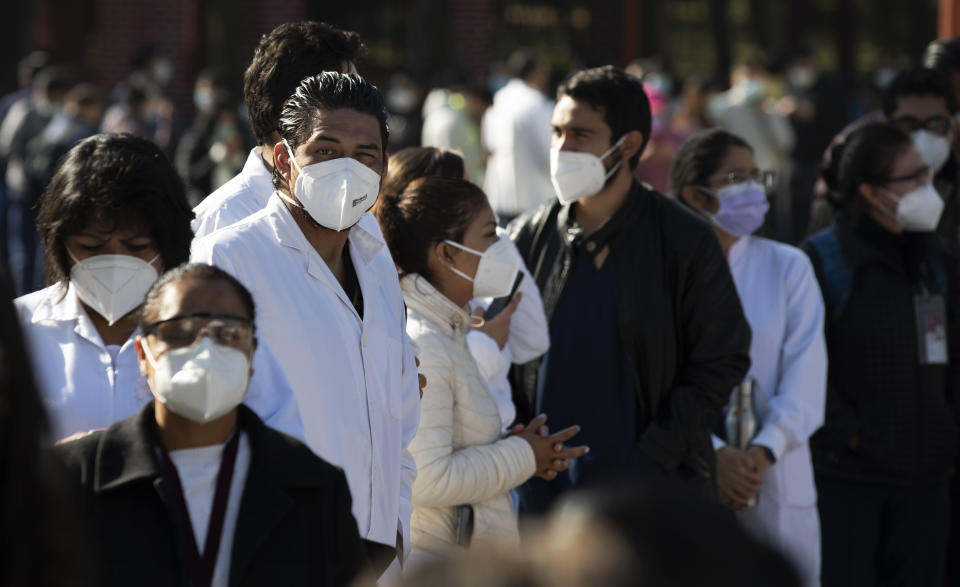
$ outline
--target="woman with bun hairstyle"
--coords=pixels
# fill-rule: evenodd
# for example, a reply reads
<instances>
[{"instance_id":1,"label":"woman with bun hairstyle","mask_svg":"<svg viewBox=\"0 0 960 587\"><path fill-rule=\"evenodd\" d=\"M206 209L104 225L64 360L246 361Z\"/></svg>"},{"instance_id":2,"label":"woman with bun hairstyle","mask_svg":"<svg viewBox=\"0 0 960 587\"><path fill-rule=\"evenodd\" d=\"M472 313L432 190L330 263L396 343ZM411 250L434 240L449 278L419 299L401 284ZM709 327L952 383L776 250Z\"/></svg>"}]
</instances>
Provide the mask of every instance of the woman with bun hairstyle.
<instances>
[{"instance_id":1,"label":"woman with bun hairstyle","mask_svg":"<svg viewBox=\"0 0 960 587\"><path fill-rule=\"evenodd\" d=\"M960 290L955 259L949 257L934 235L944 204L930 182L930 170L908 136L893 126L874 124L860 128L831 150L831 164L821 172L830 190L829 202L837 211L835 223L808 238L803 247L811 259L824 296L829 367L825 424L811 441L822 526L824 586L878 585L942 586L950 513L948 482L955 460L957 433L957 395L960 384Z\"/></svg>"},{"instance_id":2,"label":"woman with bun hairstyle","mask_svg":"<svg viewBox=\"0 0 960 587\"><path fill-rule=\"evenodd\" d=\"M480 325L479 317L470 315L470 299L507 295L513 284L521 261L497 236L495 217L484 193L468 180L429 176L411 182L401 194L383 194L376 214L401 277L401 287L408 312L407 332L420 348L421 371L428 380L422 396L419 431L409 446L419 471L413 487L411 529L412 553L409 568L436 557L443 557L463 547L507 546L518 543L518 529L509 491L536 475L550 480L569 466L570 461L588 452L586 447L569 448L562 445L579 431L576 425L546 437L539 432L547 417L540 414L526 426L505 437L497 402L481 375L465 340L471 325Z\"/></svg>"}]
</instances>

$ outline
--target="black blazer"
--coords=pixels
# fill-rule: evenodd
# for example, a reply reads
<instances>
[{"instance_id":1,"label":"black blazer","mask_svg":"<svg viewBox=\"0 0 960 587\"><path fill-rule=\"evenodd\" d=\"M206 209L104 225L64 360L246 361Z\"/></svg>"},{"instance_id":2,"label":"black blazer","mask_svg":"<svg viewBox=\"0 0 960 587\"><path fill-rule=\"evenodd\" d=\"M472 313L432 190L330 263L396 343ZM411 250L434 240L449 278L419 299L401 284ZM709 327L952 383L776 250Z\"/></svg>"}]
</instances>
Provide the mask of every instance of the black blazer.
<instances>
[{"instance_id":1,"label":"black blazer","mask_svg":"<svg viewBox=\"0 0 960 587\"><path fill-rule=\"evenodd\" d=\"M249 438L251 458L235 529L229 583L231 587L275 585L339 586L348 584L367 566L365 553L351 509L351 498L344 472L318 457L298 441L266 426L250 409L240 405L238 422ZM89 525L89 538L99 553L99 586L187 586L189 582L182 529L182 516L165 478L149 431L154 417L152 402L134 416L95 433L57 447L77 484L79 505Z\"/></svg>"}]
</instances>

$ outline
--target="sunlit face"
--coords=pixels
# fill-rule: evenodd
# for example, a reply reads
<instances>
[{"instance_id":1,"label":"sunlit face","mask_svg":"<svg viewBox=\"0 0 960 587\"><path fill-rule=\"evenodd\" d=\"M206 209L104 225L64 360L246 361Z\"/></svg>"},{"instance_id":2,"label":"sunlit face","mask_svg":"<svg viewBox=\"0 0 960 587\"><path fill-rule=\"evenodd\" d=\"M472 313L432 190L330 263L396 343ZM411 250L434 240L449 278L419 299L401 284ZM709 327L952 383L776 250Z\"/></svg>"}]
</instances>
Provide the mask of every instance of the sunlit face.
<instances>
[{"instance_id":1,"label":"sunlit face","mask_svg":"<svg viewBox=\"0 0 960 587\"><path fill-rule=\"evenodd\" d=\"M589 153L599 156L609 150L613 140L612 131L605 121L603 110L581 101L577 101L569 96L564 96L556 104L551 122L553 131L551 147L558 150ZM609 162L604 162L606 167L612 166L616 153L611 153Z\"/></svg>"},{"instance_id":2,"label":"sunlit face","mask_svg":"<svg viewBox=\"0 0 960 587\"><path fill-rule=\"evenodd\" d=\"M294 149L294 156L300 169L312 164L345 157L353 158L382 176L386 167L379 122L374 116L349 108L342 108L328 111L320 110L311 134L306 140ZM291 165L285 145L281 142L276 145L274 154L278 169L287 181L287 190L291 195L300 170L295 166Z\"/></svg>"},{"instance_id":3,"label":"sunlit face","mask_svg":"<svg viewBox=\"0 0 960 587\"><path fill-rule=\"evenodd\" d=\"M483 252L498 240L496 218L489 204L484 204L467 227L461 244L478 252ZM455 266L469 276L475 276L479 265L480 257L467 251L450 246L450 256L455 260Z\"/></svg>"},{"instance_id":4,"label":"sunlit face","mask_svg":"<svg viewBox=\"0 0 960 587\"><path fill-rule=\"evenodd\" d=\"M717 169L709 179L707 186L713 190L718 190L738 182L730 178L740 176L750 177L757 174L758 170L753 153L750 149L739 146L734 146L729 148ZM711 195L704 203L704 210L712 214L718 212L720 203L718 199Z\"/></svg>"}]
</instances>

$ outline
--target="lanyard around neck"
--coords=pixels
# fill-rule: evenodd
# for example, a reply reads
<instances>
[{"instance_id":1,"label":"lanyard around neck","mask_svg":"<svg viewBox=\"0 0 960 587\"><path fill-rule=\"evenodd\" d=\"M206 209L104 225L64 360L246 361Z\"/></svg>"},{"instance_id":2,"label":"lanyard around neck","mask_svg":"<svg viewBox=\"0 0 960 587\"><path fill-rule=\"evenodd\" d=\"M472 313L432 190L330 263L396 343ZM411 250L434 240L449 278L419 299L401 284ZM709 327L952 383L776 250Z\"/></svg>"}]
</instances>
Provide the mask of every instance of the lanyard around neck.
<instances>
[{"instance_id":1,"label":"lanyard around neck","mask_svg":"<svg viewBox=\"0 0 960 587\"><path fill-rule=\"evenodd\" d=\"M156 443L160 451L163 468L163 475L172 491L182 518L189 570L191 587L209 587L212 581L219 550L225 518L226 507L230 492L238 448L240 432L238 428L224 447L217 479L212 510L209 518L207 534L202 556L198 549L198 542L194 532L181 480L176 468L160 438L159 430L155 430L156 436Z\"/></svg>"}]
</instances>

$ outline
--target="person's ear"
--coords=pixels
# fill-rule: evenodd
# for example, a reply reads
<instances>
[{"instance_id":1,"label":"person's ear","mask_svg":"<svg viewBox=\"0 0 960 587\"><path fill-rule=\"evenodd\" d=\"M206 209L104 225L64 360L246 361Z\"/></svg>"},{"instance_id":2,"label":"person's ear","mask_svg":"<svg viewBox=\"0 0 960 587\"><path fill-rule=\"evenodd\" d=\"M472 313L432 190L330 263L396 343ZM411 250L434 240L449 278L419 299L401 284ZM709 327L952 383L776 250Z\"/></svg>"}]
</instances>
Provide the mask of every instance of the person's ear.
<instances>
[{"instance_id":1,"label":"person's ear","mask_svg":"<svg viewBox=\"0 0 960 587\"><path fill-rule=\"evenodd\" d=\"M145 350L142 343L143 338L139 336L134 341L135 350L138 358L138 364L140 371L144 378L149 379L151 372L151 367L146 357Z\"/></svg>"},{"instance_id":2,"label":"person's ear","mask_svg":"<svg viewBox=\"0 0 960 587\"><path fill-rule=\"evenodd\" d=\"M690 207L695 211L702 214L707 213L714 213L719 206L714 203L716 199L703 191L702 189L695 186L687 185L680 190L679 197Z\"/></svg>"},{"instance_id":3,"label":"person's ear","mask_svg":"<svg viewBox=\"0 0 960 587\"><path fill-rule=\"evenodd\" d=\"M880 208L889 209L886 200L889 198L884 198L877 187L863 183L858 186L858 195L869 205L875 208Z\"/></svg>"},{"instance_id":4,"label":"person's ear","mask_svg":"<svg viewBox=\"0 0 960 587\"><path fill-rule=\"evenodd\" d=\"M274 156L274 164L277 170L288 183L293 183L292 178L292 166L290 160L289 154L284 143L282 141L275 143L273 152Z\"/></svg>"},{"instance_id":5,"label":"person's ear","mask_svg":"<svg viewBox=\"0 0 960 587\"><path fill-rule=\"evenodd\" d=\"M621 159L626 162L639 153L643 145L644 136L643 133L637 130L633 130L626 133L620 146Z\"/></svg>"},{"instance_id":6,"label":"person's ear","mask_svg":"<svg viewBox=\"0 0 960 587\"><path fill-rule=\"evenodd\" d=\"M455 255L458 250L445 242L440 241L434 247L434 254L436 259L441 263L447 265L455 265Z\"/></svg>"}]
</instances>

